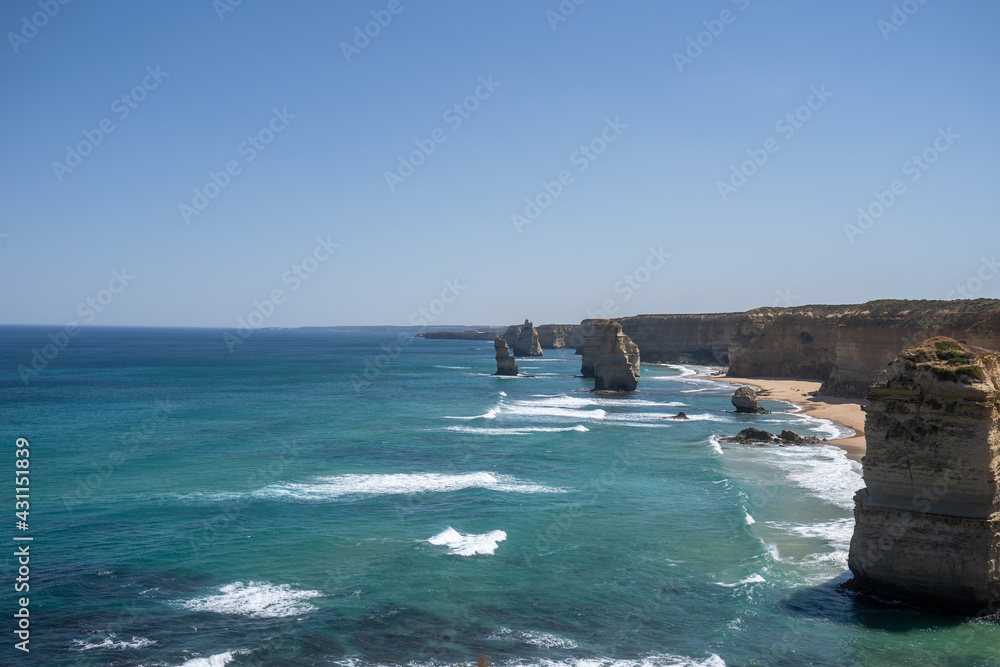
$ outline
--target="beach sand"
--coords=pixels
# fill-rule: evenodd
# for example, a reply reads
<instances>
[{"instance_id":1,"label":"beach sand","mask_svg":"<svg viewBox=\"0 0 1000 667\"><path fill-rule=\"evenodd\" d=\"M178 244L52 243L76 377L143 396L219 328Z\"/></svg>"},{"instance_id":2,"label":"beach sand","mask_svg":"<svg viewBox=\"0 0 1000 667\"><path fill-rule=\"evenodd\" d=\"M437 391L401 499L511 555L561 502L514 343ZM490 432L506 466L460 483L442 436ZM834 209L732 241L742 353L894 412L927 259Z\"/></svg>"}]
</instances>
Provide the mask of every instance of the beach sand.
<instances>
[{"instance_id":1,"label":"beach sand","mask_svg":"<svg viewBox=\"0 0 1000 667\"><path fill-rule=\"evenodd\" d=\"M868 403L864 400L827 396L816 396L811 394L818 391L822 383L818 381L794 379L768 379L716 376L711 379L727 382L750 385L758 389L760 398L788 401L802 407L805 412L813 416L834 421L855 431L856 435L850 438L829 441L846 451L849 458L860 462L865 453L866 443L864 430L865 416L862 406Z\"/></svg>"}]
</instances>

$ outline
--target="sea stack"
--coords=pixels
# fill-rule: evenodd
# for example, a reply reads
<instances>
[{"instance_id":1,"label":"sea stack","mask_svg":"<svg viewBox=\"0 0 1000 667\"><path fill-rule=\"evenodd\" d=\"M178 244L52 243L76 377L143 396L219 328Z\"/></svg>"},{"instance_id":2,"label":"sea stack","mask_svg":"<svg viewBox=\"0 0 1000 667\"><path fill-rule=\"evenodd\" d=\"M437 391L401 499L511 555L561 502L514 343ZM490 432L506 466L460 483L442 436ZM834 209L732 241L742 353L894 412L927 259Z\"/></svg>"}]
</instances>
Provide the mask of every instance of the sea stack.
<instances>
[{"instance_id":1,"label":"sea stack","mask_svg":"<svg viewBox=\"0 0 1000 667\"><path fill-rule=\"evenodd\" d=\"M737 413L748 414L770 414L770 411L763 409L760 405L757 397L757 393L751 388L747 386L739 386L731 397L731 401Z\"/></svg>"},{"instance_id":2,"label":"sea stack","mask_svg":"<svg viewBox=\"0 0 1000 667\"><path fill-rule=\"evenodd\" d=\"M522 325L510 325L505 332L502 337L508 345L512 353L516 357L539 357L544 356L539 341L538 332L530 321L527 318Z\"/></svg>"},{"instance_id":3,"label":"sea stack","mask_svg":"<svg viewBox=\"0 0 1000 667\"><path fill-rule=\"evenodd\" d=\"M539 357L544 356L539 341L538 332L530 321L526 319L524 323L520 328L514 348L513 353L515 357Z\"/></svg>"},{"instance_id":4,"label":"sea stack","mask_svg":"<svg viewBox=\"0 0 1000 667\"><path fill-rule=\"evenodd\" d=\"M981 615L1000 610L1000 506L997 481L1000 476L1000 354L938 336L903 351L871 386L866 422L867 452L863 460L866 487L855 494L855 527L848 561L856 588L961 613Z\"/></svg>"},{"instance_id":5,"label":"sea stack","mask_svg":"<svg viewBox=\"0 0 1000 667\"><path fill-rule=\"evenodd\" d=\"M584 346L581 375L595 378L595 390L624 391L635 391L638 382L640 357L638 346L624 334L621 327L617 322L607 319L587 320L582 326Z\"/></svg>"},{"instance_id":6,"label":"sea stack","mask_svg":"<svg viewBox=\"0 0 1000 667\"><path fill-rule=\"evenodd\" d=\"M497 336L494 341L497 369L495 375L514 376L518 375L518 370L515 358L510 354L508 346L505 340Z\"/></svg>"}]
</instances>

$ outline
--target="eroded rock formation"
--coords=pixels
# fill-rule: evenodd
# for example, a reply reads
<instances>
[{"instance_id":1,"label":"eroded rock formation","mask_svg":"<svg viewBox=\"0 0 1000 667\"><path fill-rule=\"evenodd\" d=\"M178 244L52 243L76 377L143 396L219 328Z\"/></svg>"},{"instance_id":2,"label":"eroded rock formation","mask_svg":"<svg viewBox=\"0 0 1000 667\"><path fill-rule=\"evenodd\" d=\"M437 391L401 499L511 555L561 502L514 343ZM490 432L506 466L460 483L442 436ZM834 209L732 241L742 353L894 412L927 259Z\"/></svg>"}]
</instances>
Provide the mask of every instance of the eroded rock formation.
<instances>
[{"instance_id":1,"label":"eroded rock formation","mask_svg":"<svg viewBox=\"0 0 1000 667\"><path fill-rule=\"evenodd\" d=\"M737 413L752 414L770 414L770 411L766 410L760 406L756 393L752 388L745 386L739 386L730 399Z\"/></svg>"},{"instance_id":2,"label":"eroded rock formation","mask_svg":"<svg viewBox=\"0 0 1000 667\"><path fill-rule=\"evenodd\" d=\"M515 376L519 374L515 358L510 354L508 346L505 340L497 336L494 341L495 353L497 368L495 375Z\"/></svg>"},{"instance_id":3,"label":"eroded rock formation","mask_svg":"<svg viewBox=\"0 0 1000 667\"><path fill-rule=\"evenodd\" d=\"M578 348L582 343L582 338L579 325L551 324L544 324L537 327L539 345L544 349Z\"/></svg>"},{"instance_id":4,"label":"eroded rock formation","mask_svg":"<svg viewBox=\"0 0 1000 667\"><path fill-rule=\"evenodd\" d=\"M937 336L901 352L872 387L866 421L867 451L863 461L866 487L855 494L855 528L848 562L858 588L968 613L995 612L1000 606L1000 499L997 482L1000 475L1000 361L998 353Z\"/></svg>"},{"instance_id":5,"label":"eroded rock formation","mask_svg":"<svg viewBox=\"0 0 1000 667\"><path fill-rule=\"evenodd\" d=\"M502 337L507 343L512 353L516 357L537 357L544 356L539 341L538 332L527 318L522 325L510 325Z\"/></svg>"},{"instance_id":6,"label":"eroded rock formation","mask_svg":"<svg viewBox=\"0 0 1000 667\"><path fill-rule=\"evenodd\" d=\"M722 438L720 442L743 444L776 444L783 446L810 444L820 444L822 441L814 436L802 436L793 431L783 430L779 437L767 431L751 427L742 430L735 436Z\"/></svg>"},{"instance_id":7,"label":"eroded rock formation","mask_svg":"<svg viewBox=\"0 0 1000 667\"><path fill-rule=\"evenodd\" d=\"M587 320L581 327L584 339L581 373L584 377L593 377L595 381L595 390L634 391L638 383L640 362L638 346L622 332L622 326L612 320L603 319L599 320Z\"/></svg>"}]
</instances>

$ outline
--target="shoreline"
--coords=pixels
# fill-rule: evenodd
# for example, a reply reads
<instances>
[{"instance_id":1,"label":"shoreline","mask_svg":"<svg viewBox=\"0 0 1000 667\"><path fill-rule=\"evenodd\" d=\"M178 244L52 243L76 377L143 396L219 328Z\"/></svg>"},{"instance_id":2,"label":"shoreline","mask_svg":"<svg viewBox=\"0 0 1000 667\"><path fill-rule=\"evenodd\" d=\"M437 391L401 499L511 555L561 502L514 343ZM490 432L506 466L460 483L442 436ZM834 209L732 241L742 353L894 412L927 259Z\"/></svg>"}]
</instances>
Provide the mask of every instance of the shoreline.
<instances>
[{"instance_id":1,"label":"shoreline","mask_svg":"<svg viewBox=\"0 0 1000 667\"><path fill-rule=\"evenodd\" d=\"M757 388L759 398L786 401L801 407L804 412L816 417L829 420L839 425L855 431L855 436L827 441L844 450L849 458L860 463L866 451L865 424L865 413L861 407L867 405L866 400L816 395L823 382L789 378L740 378L724 376L708 376L714 380L736 384L750 385Z\"/></svg>"}]
</instances>

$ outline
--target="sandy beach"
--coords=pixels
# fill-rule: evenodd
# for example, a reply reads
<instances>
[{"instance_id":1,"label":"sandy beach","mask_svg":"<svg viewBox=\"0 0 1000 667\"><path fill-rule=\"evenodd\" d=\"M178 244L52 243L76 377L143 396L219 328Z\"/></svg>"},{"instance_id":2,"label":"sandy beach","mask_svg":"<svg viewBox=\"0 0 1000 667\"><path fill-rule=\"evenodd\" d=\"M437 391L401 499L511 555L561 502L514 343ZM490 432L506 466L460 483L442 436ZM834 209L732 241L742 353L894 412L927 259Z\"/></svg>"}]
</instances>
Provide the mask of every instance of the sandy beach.
<instances>
[{"instance_id":1,"label":"sandy beach","mask_svg":"<svg viewBox=\"0 0 1000 667\"><path fill-rule=\"evenodd\" d=\"M855 431L856 435L847 439L829 441L846 451L849 458L860 462L865 453L866 443L864 430L865 414L861 407L868 402L863 400L828 396L817 396L812 394L818 391L822 383L818 381L795 379L775 379L741 378L719 376L711 378L721 381L754 386L759 392L760 398L787 401L797 404L806 412L813 416L834 421Z\"/></svg>"}]
</instances>

